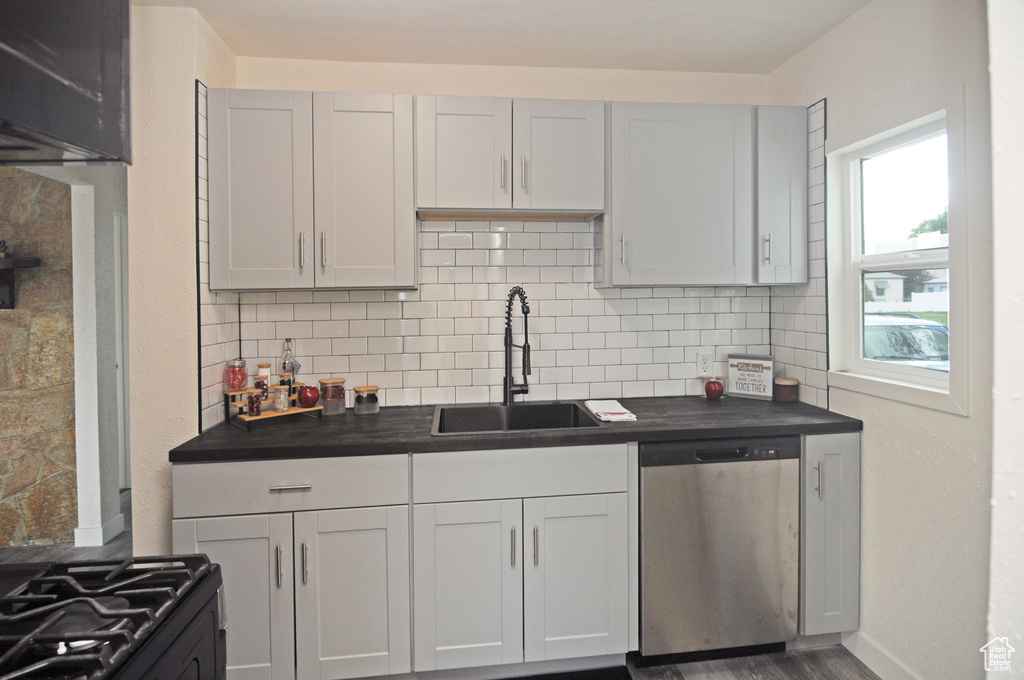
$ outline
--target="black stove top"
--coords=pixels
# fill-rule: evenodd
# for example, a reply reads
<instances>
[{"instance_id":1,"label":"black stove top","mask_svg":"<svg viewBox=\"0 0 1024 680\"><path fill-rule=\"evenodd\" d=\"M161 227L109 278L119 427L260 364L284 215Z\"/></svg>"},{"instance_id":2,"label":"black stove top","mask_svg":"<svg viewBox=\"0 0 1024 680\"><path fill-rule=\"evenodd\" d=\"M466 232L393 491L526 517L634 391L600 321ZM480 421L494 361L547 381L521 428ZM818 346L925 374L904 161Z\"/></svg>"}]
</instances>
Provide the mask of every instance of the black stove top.
<instances>
[{"instance_id":1,"label":"black stove top","mask_svg":"<svg viewBox=\"0 0 1024 680\"><path fill-rule=\"evenodd\" d=\"M145 641L181 608L186 597L197 590L212 571L218 577L203 589L202 597L209 601L220 584L219 571L203 554L165 557L141 557L122 561L108 560L0 567L0 593L7 591L0 599L0 680L28 679L41 680L96 680L115 677L118 670L145 647ZM194 611L180 616L192 618Z\"/></svg>"}]
</instances>

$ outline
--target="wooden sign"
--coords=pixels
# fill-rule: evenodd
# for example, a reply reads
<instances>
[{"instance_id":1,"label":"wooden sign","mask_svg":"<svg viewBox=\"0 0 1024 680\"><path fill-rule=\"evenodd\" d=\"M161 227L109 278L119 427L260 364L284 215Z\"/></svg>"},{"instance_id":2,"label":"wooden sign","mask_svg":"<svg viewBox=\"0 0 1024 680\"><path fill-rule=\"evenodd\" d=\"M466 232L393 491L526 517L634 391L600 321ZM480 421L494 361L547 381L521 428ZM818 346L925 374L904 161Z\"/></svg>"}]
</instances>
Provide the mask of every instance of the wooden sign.
<instances>
[{"instance_id":1,"label":"wooden sign","mask_svg":"<svg viewBox=\"0 0 1024 680\"><path fill-rule=\"evenodd\" d=\"M729 354L728 359L728 372L727 395L766 400L772 400L773 370L773 357L767 356Z\"/></svg>"}]
</instances>

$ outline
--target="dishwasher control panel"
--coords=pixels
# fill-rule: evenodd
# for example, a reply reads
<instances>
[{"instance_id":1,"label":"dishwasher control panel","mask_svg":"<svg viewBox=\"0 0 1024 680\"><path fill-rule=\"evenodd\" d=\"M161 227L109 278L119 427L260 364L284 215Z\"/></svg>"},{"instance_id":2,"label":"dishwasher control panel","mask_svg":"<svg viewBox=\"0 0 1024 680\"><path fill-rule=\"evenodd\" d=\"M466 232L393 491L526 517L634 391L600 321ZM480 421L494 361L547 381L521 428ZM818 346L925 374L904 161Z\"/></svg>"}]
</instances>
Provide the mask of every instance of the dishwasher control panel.
<instances>
[{"instance_id":1,"label":"dishwasher control panel","mask_svg":"<svg viewBox=\"0 0 1024 680\"><path fill-rule=\"evenodd\" d=\"M640 467L650 467L654 466L744 462L764 460L798 459L800 455L801 441L799 436L783 436L720 440L697 440L654 442L640 443Z\"/></svg>"}]
</instances>

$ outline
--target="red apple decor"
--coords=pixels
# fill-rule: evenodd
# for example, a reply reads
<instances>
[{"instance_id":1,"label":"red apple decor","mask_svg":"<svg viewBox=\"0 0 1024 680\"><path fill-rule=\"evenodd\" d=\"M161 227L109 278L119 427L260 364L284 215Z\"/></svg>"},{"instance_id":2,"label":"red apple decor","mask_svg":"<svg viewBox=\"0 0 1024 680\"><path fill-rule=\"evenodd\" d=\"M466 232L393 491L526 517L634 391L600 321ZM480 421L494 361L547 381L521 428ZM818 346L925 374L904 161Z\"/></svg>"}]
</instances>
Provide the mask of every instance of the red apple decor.
<instances>
[{"instance_id":1,"label":"red apple decor","mask_svg":"<svg viewBox=\"0 0 1024 680\"><path fill-rule=\"evenodd\" d=\"M717 378L710 378L705 384L705 391L706 397L710 400L716 400L723 396L724 392L724 384Z\"/></svg>"},{"instance_id":2,"label":"red apple decor","mask_svg":"<svg viewBox=\"0 0 1024 680\"><path fill-rule=\"evenodd\" d=\"M319 399L319 390L313 386L306 385L300 388L298 392L297 399L301 407L306 408L310 408L316 405Z\"/></svg>"}]
</instances>

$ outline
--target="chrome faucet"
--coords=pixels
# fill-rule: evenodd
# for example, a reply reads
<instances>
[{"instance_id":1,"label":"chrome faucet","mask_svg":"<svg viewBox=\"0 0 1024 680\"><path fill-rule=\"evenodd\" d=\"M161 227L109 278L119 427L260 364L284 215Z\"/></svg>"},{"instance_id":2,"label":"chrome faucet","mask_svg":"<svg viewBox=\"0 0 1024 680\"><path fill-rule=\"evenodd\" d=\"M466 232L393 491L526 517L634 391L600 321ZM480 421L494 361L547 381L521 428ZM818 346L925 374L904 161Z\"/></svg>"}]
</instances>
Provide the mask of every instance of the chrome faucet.
<instances>
[{"instance_id":1,"label":"chrome faucet","mask_svg":"<svg viewBox=\"0 0 1024 680\"><path fill-rule=\"evenodd\" d=\"M506 307L504 341L504 356L503 405L513 405L513 395L528 393L527 376L531 373L530 364L530 348L528 340L528 316L530 311L527 301L527 297L522 287L516 286L510 290ZM518 296L520 300L523 317L524 340L522 345L513 345L512 340L512 332L511 321L513 301ZM522 384L515 384L512 374L512 347L522 348L522 366L523 380Z\"/></svg>"}]
</instances>

